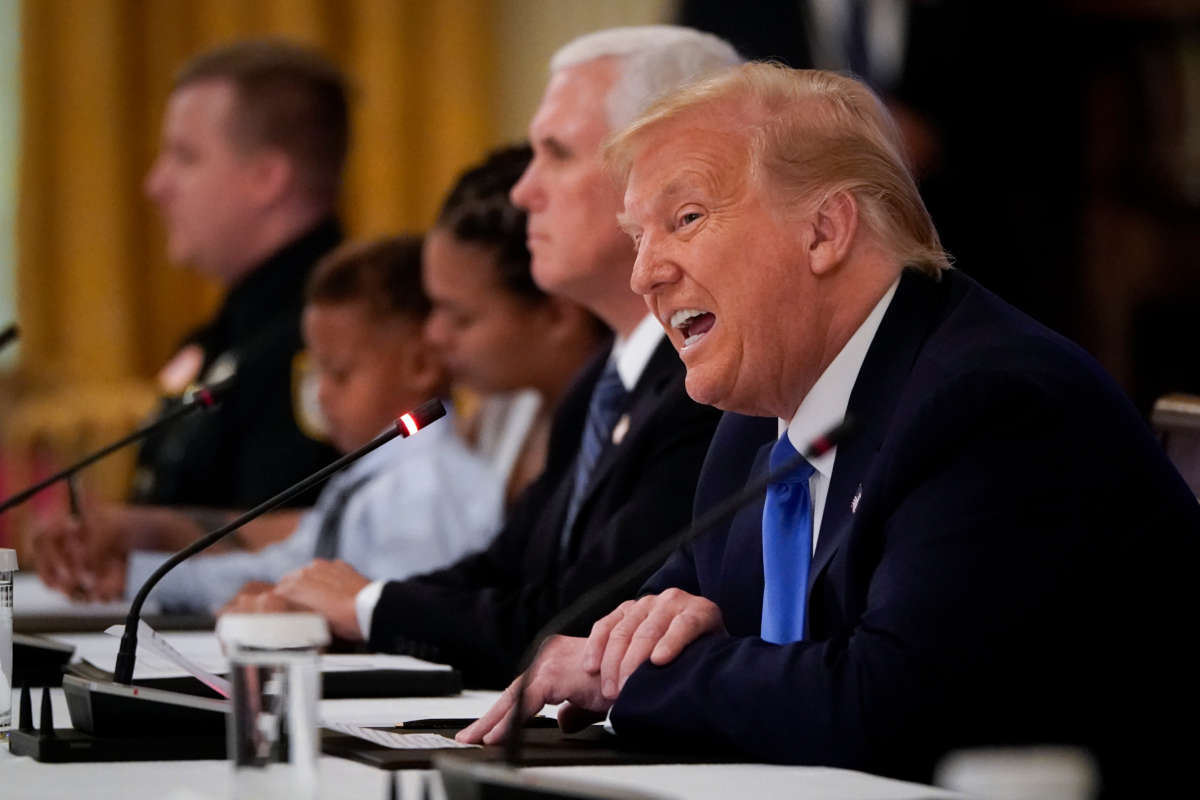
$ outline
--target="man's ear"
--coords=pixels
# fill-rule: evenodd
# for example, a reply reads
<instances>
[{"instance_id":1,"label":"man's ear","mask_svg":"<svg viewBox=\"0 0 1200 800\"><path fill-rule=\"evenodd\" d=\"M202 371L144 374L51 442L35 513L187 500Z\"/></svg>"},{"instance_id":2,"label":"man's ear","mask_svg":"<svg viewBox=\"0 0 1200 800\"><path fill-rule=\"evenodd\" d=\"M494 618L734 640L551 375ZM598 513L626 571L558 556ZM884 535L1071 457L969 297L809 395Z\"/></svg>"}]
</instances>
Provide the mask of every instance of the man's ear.
<instances>
[{"instance_id":1,"label":"man's ear","mask_svg":"<svg viewBox=\"0 0 1200 800\"><path fill-rule=\"evenodd\" d=\"M252 156L253 160L250 169L250 193L257 206L265 208L276 204L289 192L297 176L293 161L281 151L273 149L265 149Z\"/></svg>"},{"instance_id":2,"label":"man's ear","mask_svg":"<svg viewBox=\"0 0 1200 800\"><path fill-rule=\"evenodd\" d=\"M849 191L841 191L832 194L822 202L810 220L810 237L808 246L811 268L815 275L827 274L837 269L846 259L854 242L859 221L857 201Z\"/></svg>"}]
</instances>

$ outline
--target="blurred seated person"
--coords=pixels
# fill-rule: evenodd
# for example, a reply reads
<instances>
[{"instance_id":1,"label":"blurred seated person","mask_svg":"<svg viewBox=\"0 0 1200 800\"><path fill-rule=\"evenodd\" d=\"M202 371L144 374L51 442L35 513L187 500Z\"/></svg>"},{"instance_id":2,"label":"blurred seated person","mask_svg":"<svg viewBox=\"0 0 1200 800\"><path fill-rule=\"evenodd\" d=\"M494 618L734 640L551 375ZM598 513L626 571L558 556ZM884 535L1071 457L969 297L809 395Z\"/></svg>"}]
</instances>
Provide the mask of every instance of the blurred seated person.
<instances>
[{"instance_id":1,"label":"blurred seated person","mask_svg":"<svg viewBox=\"0 0 1200 800\"><path fill-rule=\"evenodd\" d=\"M582 367L610 339L608 328L584 308L566 298L547 295L533 281L526 238L526 214L513 205L508 195L533 156L526 145L499 149L462 175L444 202L434 228L426 238L423 263L425 288L434 306L426 327L426 336L444 360L457 387L465 387L482 398L478 409L468 423L466 434L473 447L489 458L506 481L506 500L508 504L540 474L545 463L551 419L562 398Z\"/></svg>"},{"instance_id":2,"label":"blurred seated person","mask_svg":"<svg viewBox=\"0 0 1200 800\"><path fill-rule=\"evenodd\" d=\"M333 64L309 49L275 39L232 43L197 55L177 74L163 119L161 150L145 181L144 191L163 217L169 259L221 284L228 291L216 315L190 334L159 375L163 413L171 411L188 386L236 376L236 386L216 409L178 421L142 445L130 500L141 504L225 509L251 507L336 458L336 451L305 418L295 390L294 369L301 350L300 320L305 282L319 259L336 247L343 237L335 212L349 139L346 80ZM316 492L298 496L289 505L311 505Z\"/></svg>"},{"instance_id":3,"label":"blurred seated person","mask_svg":"<svg viewBox=\"0 0 1200 800\"><path fill-rule=\"evenodd\" d=\"M485 546L498 527L502 508L502 483L487 464L460 441L451 422L442 421L408 439L388 442L334 476L322 491L315 508L303 515L289 537L257 552L202 554L181 564L156 587L154 597L169 612L215 611L248 582L259 589L316 557L343 559L368 575L414 574L442 566ZM431 306L421 287L421 240L415 237L400 237L341 247L320 263L310 282L302 326L317 384L316 394L329 438L345 453L365 445L404 411L443 393L447 382L444 367L421 336ZM37 537L39 571L49 585L102 600L133 593L169 554L139 549L194 539L204 532L191 517L164 509L117 507L85 509L81 519L66 518Z\"/></svg>"}]
</instances>

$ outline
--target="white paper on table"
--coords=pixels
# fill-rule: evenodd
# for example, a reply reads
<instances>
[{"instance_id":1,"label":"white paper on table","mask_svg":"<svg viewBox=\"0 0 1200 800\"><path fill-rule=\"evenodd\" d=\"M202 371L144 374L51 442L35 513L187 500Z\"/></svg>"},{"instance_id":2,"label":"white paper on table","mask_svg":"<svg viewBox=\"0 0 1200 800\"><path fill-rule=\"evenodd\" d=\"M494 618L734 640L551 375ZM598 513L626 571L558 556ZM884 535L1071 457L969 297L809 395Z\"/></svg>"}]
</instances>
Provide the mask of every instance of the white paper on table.
<instances>
[{"instance_id":1,"label":"white paper on table","mask_svg":"<svg viewBox=\"0 0 1200 800\"><path fill-rule=\"evenodd\" d=\"M323 727L393 749L427 750L438 749L463 749L478 748L479 745L462 743L439 734L423 733L395 733L385 730L364 727L348 723L326 721L321 723Z\"/></svg>"},{"instance_id":2,"label":"white paper on table","mask_svg":"<svg viewBox=\"0 0 1200 800\"><path fill-rule=\"evenodd\" d=\"M331 655L323 655L320 660L320 671L325 672L382 670L448 671L452 668L448 665L429 662L405 655L373 654L335 654Z\"/></svg>"},{"instance_id":3,"label":"white paper on table","mask_svg":"<svg viewBox=\"0 0 1200 800\"><path fill-rule=\"evenodd\" d=\"M231 694L231 685L229 681L214 674L180 652L143 620L138 621L138 649L144 648L181 668L224 697L229 698ZM122 637L126 626L117 624L109 627L104 633L117 637Z\"/></svg>"}]
</instances>

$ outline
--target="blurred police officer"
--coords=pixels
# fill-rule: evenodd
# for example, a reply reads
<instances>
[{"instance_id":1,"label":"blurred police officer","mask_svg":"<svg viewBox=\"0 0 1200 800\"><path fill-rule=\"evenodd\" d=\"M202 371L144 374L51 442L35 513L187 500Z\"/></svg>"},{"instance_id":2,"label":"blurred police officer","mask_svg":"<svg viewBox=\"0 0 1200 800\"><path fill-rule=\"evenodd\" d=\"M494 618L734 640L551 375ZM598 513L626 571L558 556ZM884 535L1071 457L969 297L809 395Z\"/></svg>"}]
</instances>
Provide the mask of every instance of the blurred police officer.
<instances>
[{"instance_id":1,"label":"blurred police officer","mask_svg":"<svg viewBox=\"0 0 1200 800\"><path fill-rule=\"evenodd\" d=\"M309 50L274 39L236 43L200 54L184 66L175 80L163 122L161 152L146 179L145 190L165 221L169 258L225 285L229 289L218 315L190 335L159 375L166 411L189 385L236 376L236 388L215 411L191 417L144 445L132 497L142 503L232 508L252 506L328 462L335 454L319 434L319 423L299 400L304 357L299 329L303 285L314 263L343 238L333 213L349 138L346 81L336 68Z\"/></svg>"}]
</instances>

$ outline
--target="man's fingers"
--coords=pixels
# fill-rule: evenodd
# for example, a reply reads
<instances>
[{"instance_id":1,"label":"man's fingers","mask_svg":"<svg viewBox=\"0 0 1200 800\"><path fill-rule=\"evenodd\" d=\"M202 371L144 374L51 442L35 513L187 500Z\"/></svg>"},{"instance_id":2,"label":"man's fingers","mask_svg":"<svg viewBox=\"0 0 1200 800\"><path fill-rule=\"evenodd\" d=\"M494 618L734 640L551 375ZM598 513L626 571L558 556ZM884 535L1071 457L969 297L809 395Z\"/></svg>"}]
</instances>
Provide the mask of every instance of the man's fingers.
<instances>
[{"instance_id":1,"label":"man's fingers","mask_svg":"<svg viewBox=\"0 0 1200 800\"><path fill-rule=\"evenodd\" d=\"M593 624L585 648L582 662L584 670L591 674L595 674L600 670L603 655L607 646L611 630L623 619L627 609L633 605L633 601L625 601L613 611Z\"/></svg>"},{"instance_id":2,"label":"man's fingers","mask_svg":"<svg viewBox=\"0 0 1200 800\"><path fill-rule=\"evenodd\" d=\"M513 683L502 693L500 697L486 713L473 723L456 734L455 739L460 742L469 743L482 743L485 736L493 731L499 723L503 722L515 703L515 690L516 682Z\"/></svg>"},{"instance_id":3,"label":"man's fingers","mask_svg":"<svg viewBox=\"0 0 1200 800\"><path fill-rule=\"evenodd\" d=\"M600 685L602 694L609 699L614 698L619 690L618 683L621 667L636 632L641 626L658 598L647 595L629 607L621 620L613 628L608 637L608 642L603 654L600 667Z\"/></svg>"},{"instance_id":4,"label":"man's fingers","mask_svg":"<svg viewBox=\"0 0 1200 800\"><path fill-rule=\"evenodd\" d=\"M605 693L605 698L614 699L623 687L626 680L633 671L650 657L651 652L655 649L661 639L673 624L671 610L659 607L646 618L634 633L624 656L619 664L615 680L615 691Z\"/></svg>"},{"instance_id":5,"label":"man's fingers","mask_svg":"<svg viewBox=\"0 0 1200 800\"><path fill-rule=\"evenodd\" d=\"M704 634L716 629L720 624L719 618L701 608L691 607L673 618L668 628L660 638L649 656L649 660L656 665L660 666L674 660L686 646Z\"/></svg>"},{"instance_id":6,"label":"man's fingers","mask_svg":"<svg viewBox=\"0 0 1200 800\"><path fill-rule=\"evenodd\" d=\"M278 612L292 610L295 606L286 599L273 592L263 592L250 596L249 603L255 612L261 613Z\"/></svg>"},{"instance_id":7,"label":"man's fingers","mask_svg":"<svg viewBox=\"0 0 1200 800\"><path fill-rule=\"evenodd\" d=\"M275 586L273 591L281 596L294 600L305 591L306 583L305 576L302 571L296 571L281 578Z\"/></svg>"}]
</instances>

